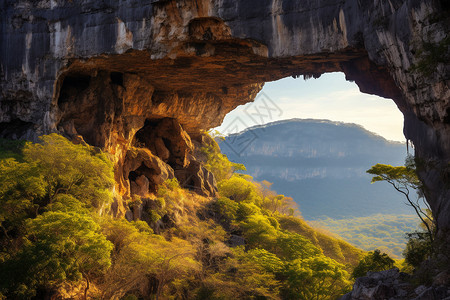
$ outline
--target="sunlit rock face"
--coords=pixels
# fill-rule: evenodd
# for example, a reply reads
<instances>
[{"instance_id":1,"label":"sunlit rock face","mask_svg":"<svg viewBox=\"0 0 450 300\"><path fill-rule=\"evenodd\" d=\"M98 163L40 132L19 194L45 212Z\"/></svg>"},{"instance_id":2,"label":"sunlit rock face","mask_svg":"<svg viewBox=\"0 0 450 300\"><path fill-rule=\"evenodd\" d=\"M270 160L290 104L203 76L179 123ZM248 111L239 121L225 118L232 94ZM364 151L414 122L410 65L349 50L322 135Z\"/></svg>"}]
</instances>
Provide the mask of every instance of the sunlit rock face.
<instances>
[{"instance_id":1,"label":"sunlit rock face","mask_svg":"<svg viewBox=\"0 0 450 300\"><path fill-rule=\"evenodd\" d=\"M151 119L174 118L193 140L198 138L200 131L220 124L224 116L236 106L253 100L263 83L289 76L307 75L318 76L324 72L343 71L349 80L355 81L362 91L393 99L405 116L405 136L415 144L416 155L422 163L420 175L426 186L428 199L442 232L450 229L450 107L448 48L449 8L445 1L432 0L386 1L329 0L319 1L262 0L258 1L228 0L141 1L137 0L102 2L93 0L77 1L0 1L0 87L0 135L4 137L35 139L37 135L57 131L68 136L81 135L89 142L112 153L117 165L116 178L119 183L123 177L123 165L136 134ZM155 139L154 154L163 162L174 153L167 153ZM118 190L121 195L129 194L129 184L121 183Z\"/></svg>"}]
</instances>

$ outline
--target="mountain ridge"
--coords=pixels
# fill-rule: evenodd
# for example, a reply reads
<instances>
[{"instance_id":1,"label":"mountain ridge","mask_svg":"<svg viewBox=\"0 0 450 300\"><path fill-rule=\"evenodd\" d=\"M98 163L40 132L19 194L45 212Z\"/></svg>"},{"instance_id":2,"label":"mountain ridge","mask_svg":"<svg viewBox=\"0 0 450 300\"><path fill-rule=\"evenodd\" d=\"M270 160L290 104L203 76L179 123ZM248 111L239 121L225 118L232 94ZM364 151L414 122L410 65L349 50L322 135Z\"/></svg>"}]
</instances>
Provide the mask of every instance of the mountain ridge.
<instances>
[{"instance_id":1,"label":"mountain ridge","mask_svg":"<svg viewBox=\"0 0 450 300\"><path fill-rule=\"evenodd\" d=\"M313 119L290 119L252 127L237 134L227 136L220 146L231 161L244 164L247 169L246 173L252 176L259 181L265 180L272 183L271 188L278 193L293 198L305 220L314 226L336 234L352 244L368 251L378 248L399 259L405 246L405 232L411 232L417 229L417 217L413 215L413 211L405 204L401 194L397 193L389 184L383 182L371 184L371 176L365 172L374 164L381 163L396 165L403 165L407 150L404 143L390 141L369 131L357 124ZM239 154L230 147L240 145L240 141L251 141Z\"/></svg>"},{"instance_id":2,"label":"mountain ridge","mask_svg":"<svg viewBox=\"0 0 450 300\"><path fill-rule=\"evenodd\" d=\"M254 125L246 128L239 132L229 134L224 137L231 137L236 135L240 135L246 133L247 131L251 131L257 129L262 129L279 125L290 124L290 123L299 122L306 123L311 122L323 124L327 124L340 126L342 125L349 128L356 128L361 129L369 134L375 138L379 138L387 142L397 144L406 145L406 143L404 142L392 140L387 139L381 135L371 131L359 124L340 121L335 121L327 119L302 118L301 118L290 118L292 119L279 120L263 124Z\"/></svg>"},{"instance_id":3,"label":"mountain ridge","mask_svg":"<svg viewBox=\"0 0 450 300\"><path fill-rule=\"evenodd\" d=\"M378 213L388 213L392 210L405 214L411 213L403 203L401 197L389 185L381 183L370 184L371 177L365 172L375 163L385 163L395 165L403 165L407 151L404 143L390 141L369 131L357 124L315 119L289 119L248 128L240 133L227 136L220 144L222 151L231 161L244 164L247 169L247 173L257 180L267 180L273 182L273 190L294 198L306 219L314 219L323 215L336 218L355 216L367 216ZM328 214L319 208L320 203L326 204ZM242 141L247 141L247 143L242 148Z\"/></svg>"}]
</instances>

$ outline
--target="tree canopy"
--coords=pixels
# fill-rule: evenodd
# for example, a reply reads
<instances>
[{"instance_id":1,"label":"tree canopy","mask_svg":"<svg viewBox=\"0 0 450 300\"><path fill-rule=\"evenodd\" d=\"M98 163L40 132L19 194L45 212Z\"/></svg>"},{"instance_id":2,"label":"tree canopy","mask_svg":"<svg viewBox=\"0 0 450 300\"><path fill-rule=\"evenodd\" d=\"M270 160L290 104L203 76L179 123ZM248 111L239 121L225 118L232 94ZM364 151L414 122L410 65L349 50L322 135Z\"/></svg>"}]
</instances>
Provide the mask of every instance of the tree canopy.
<instances>
[{"instance_id":1,"label":"tree canopy","mask_svg":"<svg viewBox=\"0 0 450 300\"><path fill-rule=\"evenodd\" d=\"M413 158L409 157L406 160L405 166L394 166L383 164L377 164L371 167L367 172L368 173L374 175L371 181L373 183L381 181L385 181L392 185L394 189L403 194L407 200L407 204L412 207L426 229L430 237L431 241L433 241L434 229L434 222L426 210L421 207L424 206L429 209L430 209L423 195L423 187L417 175L415 165Z\"/></svg>"},{"instance_id":2,"label":"tree canopy","mask_svg":"<svg viewBox=\"0 0 450 300\"><path fill-rule=\"evenodd\" d=\"M112 202L112 196L111 191L114 184L112 163L101 151L82 145L75 145L65 138L55 134L40 137L40 143L27 143L23 146L22 163L15 158L7 158L0 161L0 224L5 234L20 227L26 217L36 217L46 205L55 203L63 195L70 195L88 207L92 207L98 210L107 209L105 205Z\"/></svg>"},{"instance_id":3,"label":"tree canopy","mask_svg":"<svg viewBox=\"0 0 450 300\"><path fill-rule=\"evenodd\" d=\"M10 288L15 287L16 296L26 292L24 296L35 293L36 287L53 287L68 281L76 281L84 278L89 284L89 277L102 272L111 265L110 252L114 246L100 232L100 227L89 215L72 212L47 212L34 219L28 219L26 223L26 234L23 241L24 245L20 251L9 260L0 265L2 269L1 275L3 284Z\"/></svg>"},{"instance_id":4,"label":"tree canopy","mask_svg":"<svg viewBox=\"0 0 450 300\"><path fill-rule=\"evenodd\" d=\"M291 199L270 190L270 182L257 183L249 175L233 174L236 167L224 156L217 156L216 146L207 158L210 168L218 175L220 196L216 199L203 197L182 188L175 179L168 180L159 186L157 192L147 197L131 197L127 203L130 210L142 209L142 220L129 221L122 218L114 218L106 213L112 200L113 169L108 157L99 150L82 144L75 145L63 137L54 134L41 137L39 144L25 143L22 151L5 152L0 163L0 298L42 298L49 294L64 298L134 299L138 298L175 299L324 299L338 297L350 287L348 270L352 268L337 261L346 259L343 249L350 249L351 256L359 256L359 250L349 247L313 230L303 221L293 216L295 209ZM335 259L325 256L325 252L332 253Z\"/></svg>"},{"instance_id":5,"label":"tree canopy","mask_svg":"<svg viewBox=\"0 0 450 300\"><path fill-rule=\"evenodd\" d=\"M351 276L354 278L365 276L368 271L373 271L373 272L386 270L390 269L394 267L394 260L389 257L386 253L382 253L377 249L372 252L369 252L359 263L355 268Z\"/></svg>"}]
</instances>

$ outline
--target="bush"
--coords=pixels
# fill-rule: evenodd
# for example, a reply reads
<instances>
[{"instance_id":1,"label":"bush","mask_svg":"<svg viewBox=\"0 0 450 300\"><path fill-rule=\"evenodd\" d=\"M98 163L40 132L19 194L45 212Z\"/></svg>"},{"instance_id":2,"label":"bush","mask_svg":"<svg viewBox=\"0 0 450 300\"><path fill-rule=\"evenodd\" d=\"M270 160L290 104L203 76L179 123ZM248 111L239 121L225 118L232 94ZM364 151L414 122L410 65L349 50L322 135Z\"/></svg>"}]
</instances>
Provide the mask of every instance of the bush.
<instances>
[{"instance_id":1,"label":"bush","mask_svg":"<svg viewBox=\"0 0 450 300\"><path fill-rule=\"evenodd\" d=\"M76 145L65 138L56 134L40 136L41 143L26 143L23 149L23 157L19 160L13 158L0 159L0 225L7 236L9 232L16 233L22 226L25 219L50 208L59 202L87 208L93 208L99 211L104 209L113 201L111 192L114 185L113 165L106 155L89 147L81 145ZM19 147L17 143L10 143ZM77 203L75 199L82 203Z\"/></svg>"},{"instance_id":2,"label":"bush","mask_svg":"<svg viewBox=\"0 0 450 300\"><path fill-rule=\"evenodd\" d=\"M23 157L22 150L25 144L25 141L21 140L15 140L1 139L0 137L0 160L9 158L13 158L19 161L23 161Z\"/></svg>"},{"instance_id":3,"label":"bush","mask_svg":"<svg viewBox=\"0 0 450 300\"><path fill-rule=\"evenodd\" d=\"M261 214L261 211L259 207L252 203L239 203L238 206L236 213L236 218L239 222L240 221L247 219L249 216L257 214Z\"/></svg>"},{"instance_id":4,"label":"bush","mask_svg":"<svg viewBox=\"0 0 450 300\"><path fill-rule=\"evenodd\" d=\"M229 179L235 171L245 170L244 165L232 162L228 160L227 156L221 153L220 148L215 140L207 133L205 133L205 141L204 145L200 150L204 159L204 165L207 169L213 173L215 178L217 182L221 182L223 180Z\"/></svg>"},{"instance_id":5,"label":"bush","mask_svg":"<svg viewBox=\"0 0 450 300\"><path fill-rule=\"evenodd\" d=\"M394 260L389 257L386 253L381 254L380 250L377 249L372 252L369 252L359 263L355 268L352 274L353 279L354 278L366 276L367 272L371 271L373 272L382 271L390 269L394 267Z\"/></svg>"},{"instance_id":6,"label":"bush","mask_svg":"<svg viewBox=\"0 0 450 300\"><path fill-rule=\"evenodd\" d=\"M432 244L428 232L416 232L407 234L408 240L405 250L404 249L403 254L407 263L414 267L418 267L424 261L429 258L432 252Z\"/></svg>"},{"instance_id":7,"label":"bush","mask_svg":"<svg viewBox=\"0 0 450 300\"><path fill-rule=\"evenodd\" d=\"M238 207L238 203L225 197L221 197L216 200L214 204L214 208L215 212L219 214L222 218L223 217L229 222L236 220L237 213Z\"/></svg>"}]
</instances>

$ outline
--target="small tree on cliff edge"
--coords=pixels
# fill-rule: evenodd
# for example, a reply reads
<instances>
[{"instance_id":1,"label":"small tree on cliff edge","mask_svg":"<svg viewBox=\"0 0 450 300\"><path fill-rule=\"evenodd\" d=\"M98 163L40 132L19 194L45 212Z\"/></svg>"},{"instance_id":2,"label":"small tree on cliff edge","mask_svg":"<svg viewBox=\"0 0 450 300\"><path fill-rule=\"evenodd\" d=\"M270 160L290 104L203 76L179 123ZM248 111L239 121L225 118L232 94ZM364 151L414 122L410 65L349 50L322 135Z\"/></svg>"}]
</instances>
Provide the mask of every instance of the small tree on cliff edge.
<instances>
[{"instance_id":1,"label":"small tree on cliff edge","mask_svg":"<svg viewBox=\"0 0 450 300\"><path fill-rule=\"evenodd\" d=\"M435 229L435 223L432 217L426 210L430 211L430 208L425 200L423 193L423 187L417 175L413 156L408 156L405 161L405 166L394 166L382 164L377 164L372 167L366 172L375 176L372 178L371 183L381 181L385 181L391 184L396 190L404 195L407 201L407 205L412 206L417 215L420 219L428 234L431 242L433 242L433 238ZM421 201L427 208L424 212L421 207ZM412 195L414 190L416 192L416 196Z\"/></svg>"}]
</instances>

